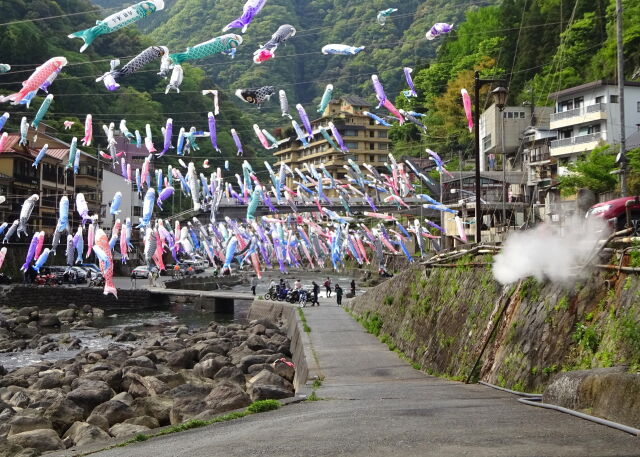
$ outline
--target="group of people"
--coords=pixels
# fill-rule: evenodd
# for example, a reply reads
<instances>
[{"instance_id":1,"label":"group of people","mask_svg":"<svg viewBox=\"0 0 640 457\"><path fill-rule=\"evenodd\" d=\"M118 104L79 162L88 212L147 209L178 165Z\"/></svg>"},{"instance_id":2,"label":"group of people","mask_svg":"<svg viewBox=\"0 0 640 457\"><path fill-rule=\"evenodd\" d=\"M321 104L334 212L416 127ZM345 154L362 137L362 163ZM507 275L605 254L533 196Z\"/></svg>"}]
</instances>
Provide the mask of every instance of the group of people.
<instances>
[{"instance_id":1,"label":"group of people","mask_svg":"<svg viewBox=\"0 0 640 457\"><path fill-rule=\"evenodd\" d=\"M338 306L342 306L342 300L344 292L343 288L337 283L332 287L331 279L327 277L323 284L325 288L327 299L335 292L336 301ZM319 300L320 286L316 281L312 281L312 287L311 291L312 301L311 306L320 306ZM282 289L290 290L291 286L288 280L281 278L278 284L276 284L275 280L271 280L269 287L271 290ZM256 295L256 288L258 284L258 278L254 275L251 281L251 287L253 295ZM293 285L293 289L299 291L303 290L303 285L300 279L296 279ZM353 278L350 284L352 296L355 296L356 286L355 280Z\"/></svg>"}]
</instances>

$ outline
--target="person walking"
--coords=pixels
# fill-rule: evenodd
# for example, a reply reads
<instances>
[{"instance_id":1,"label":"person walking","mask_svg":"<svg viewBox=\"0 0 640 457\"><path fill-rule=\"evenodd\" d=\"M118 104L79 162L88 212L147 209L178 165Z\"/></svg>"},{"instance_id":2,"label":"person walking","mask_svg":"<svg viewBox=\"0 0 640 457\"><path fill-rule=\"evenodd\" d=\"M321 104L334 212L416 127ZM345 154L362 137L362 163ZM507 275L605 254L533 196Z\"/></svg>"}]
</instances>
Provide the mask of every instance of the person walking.
<instances>
[{"instance_id":1,"label":"person walking","mask_svg":"<svg viewBox=\"0 0 640 457\"><path fill-rule=\"evenodd\" d=\"M350 282L351 294L355 297L356 288L356 284L355 279L352 279L351 284Z\"/></svg>"},{"instance_id":2,"label":"person walking","mask_svg":"<svg viewBox=\"0 0 640 457\"><path fill-rule=\"evenodd\" d=\"M340 306L342 305L342 299L343 291L339 284L336 284L335 287L336 298L337 300L337 305Z\"/></svg>"},{"instance_id":3,"label":"person walking","mask_svg":"<svg viewBox=\"0 0 640 457\"><path fill-rule=\"evenodd\" d=\"M320 286L314 281L312 281L313 288L312 291L313 295L312 298L313 298L311 306L315 305L320 306L318 299L318 297L320 290Z\"/></svg>"},{"instance_id":4,"label":"person walking","mask_svg":"<svg viewBox=\"0 0 640 457\"><path fill-rule=\"evenodd\" d=\"M136 289L137 282L137 278L135 273L136 272L132 270L130 278L131 278L131 287L132 289Z\"/></svg>"},{"instance_id":5,"label":"person walking","mask_svg":"<svg viewBox=\"0 0 640 457\"><path fill-rule=\"evenodd\" d=\"M256 294L256 288L259 282L259 281L256 275L254 274L251 281L251 285L252 295L255 296Z\"/></svg>"},{"instance_id":6,"label":"person walking","mask_svg":"<svg viewBox=\"0 0 640 457\"><path fill-rule=\"evenodd\" d=\"M327 277L326 282L325 280L324 284L326 291L326 296L328 299L331 295L332 290L331 289L331 281L329 277Z\"/></svg>"}]
</instances>

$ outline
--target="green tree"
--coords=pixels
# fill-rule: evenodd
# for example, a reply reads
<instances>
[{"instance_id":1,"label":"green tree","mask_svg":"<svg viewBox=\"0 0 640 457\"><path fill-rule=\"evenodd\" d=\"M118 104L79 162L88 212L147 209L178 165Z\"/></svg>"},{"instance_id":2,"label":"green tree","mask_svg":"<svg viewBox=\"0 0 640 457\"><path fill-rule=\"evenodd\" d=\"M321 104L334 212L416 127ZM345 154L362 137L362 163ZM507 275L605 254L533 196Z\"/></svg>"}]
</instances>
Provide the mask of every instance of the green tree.
<instances>
[{"instance_id":1,"label":"green tree","mask_svg":"<svg viewBox=\"0 0 640 457\"><path fill-rule=\"evenodd\" d=\"M608 145L604 145L596 148L585 157L568 166L569 173L559 177L560 186L561 192L565 195L571 195L575 193L581 188L588 188L596 193L600 193L612 190L617 186L617 177L611 173L616 167L615 160L615 156Z\"/></svg>"}]
</instances>

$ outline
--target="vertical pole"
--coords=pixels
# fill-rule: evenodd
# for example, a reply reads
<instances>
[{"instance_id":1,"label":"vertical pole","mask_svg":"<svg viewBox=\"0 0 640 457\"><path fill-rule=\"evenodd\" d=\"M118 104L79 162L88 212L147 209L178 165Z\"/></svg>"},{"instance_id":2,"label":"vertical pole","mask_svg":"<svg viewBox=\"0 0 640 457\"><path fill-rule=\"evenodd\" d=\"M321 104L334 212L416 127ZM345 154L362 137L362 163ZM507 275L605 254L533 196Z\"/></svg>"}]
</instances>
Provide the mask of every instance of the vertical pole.
<instances>
[{"instance_id":1,"label":"vertical pole","mask_svg":"<svg viewBox=\"0 0 640 457\"><path fill-rule=\"evenodd\" d=\"M476 195L475 204L476 232L476 244L481 242L482 221L481 194L480 160L479 116L480 80L478 71L476 71L474 77L474 122L475 156L475 191Z\"/></svg>"},{"instance_id":2,"label":"vertical pole","mask_svg":"<svg viewBox=\"0 0 640 457\"><path fill-rule=\"evenodd\" d=\"M507 158L505 144L505 140L504 129L505 125L504 116L504 111L500 109L499 113L500 117L501 133L501 149L503 157L503 183L502 210L503 226L506 232L507 223L506 210L506 200L508 193L508 188L506 180L506 168Z\"/></svg>"},{"instance_id":3,"label":"vertical pole","mask_svg":"<svg viewBox=\"0 0 640 457\"><path fill-rule=\"evenodd\" d=\"M626 168L626 159L625 155L626 151L625 113L624 92L624 63L623 40L623 13L622 0L616 0L616 19L617 25L616 29L617 39L617 65L618 81L620 120L620 178L621 196L627 196L628 192L627 185Z\"/></svg>"}]
</instances>

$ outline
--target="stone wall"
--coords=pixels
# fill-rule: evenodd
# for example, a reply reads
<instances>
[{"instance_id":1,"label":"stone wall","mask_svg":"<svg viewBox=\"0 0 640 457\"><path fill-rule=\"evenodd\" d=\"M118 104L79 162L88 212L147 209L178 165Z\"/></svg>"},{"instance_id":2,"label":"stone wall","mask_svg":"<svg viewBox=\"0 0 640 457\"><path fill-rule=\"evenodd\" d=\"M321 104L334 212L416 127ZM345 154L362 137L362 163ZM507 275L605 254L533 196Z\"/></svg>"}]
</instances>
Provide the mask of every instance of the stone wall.
<instances>
[{"instance_id":1,"label":"stone wall","mask_svg":"<svg viewBox=\"0 0 640 457\"><path fill-rule=\"evenodd\" d=\"M465 265L470 260L463 257L456 268L429 268L414 266L353 300L348 305L365 326L393 348L397 348L425 372L462 380L467 378L502 307L508 305L473 378L521 391L542 392L557 372L583 369L627 365L630 372L640 370L640 277L612 272L594 272L568 286L539 282L532 278L504 287L495 282L489 267L472 268Z\"/></svg>"},{"instance_id":2,"label":"stone wall","mask_svg":"<svg viewBox=\"0 0 640 457\"><path fill-rule=\"evenodd\" d=\"M105 296L102 288L51 286L42 287L14 285L5 288L0 297L0 306L17 307L39 306L54 307L65 307L72 303L81 306L88 305L105 309L141 308L160 308L167 307L169 303L168 297L150 293L146 290L129 290L123 289L119 290L117 299L111 295Z\"/></svg>"},{"instance_id":3,"label":"stone wall","mask_svg":"<svg viewBox=\"0 0 640 457\"><path fill-rule=\"evenodd\" d=\"M316 371L311 364L313 360L310 341L307 334L302 329L302 325L299 319L296 306L287 303L255 299L252 304L248 316L249 320L265 318L275 322L282 320L287 331L287 335L291 341L291 345L290 350L292 355L292 359L296 367L294 382L293 383L297 393L302 388L310 377L310 372L315 373Z\"/></svg>"}]
</instances>

